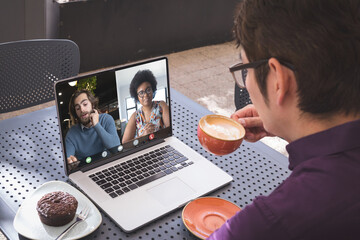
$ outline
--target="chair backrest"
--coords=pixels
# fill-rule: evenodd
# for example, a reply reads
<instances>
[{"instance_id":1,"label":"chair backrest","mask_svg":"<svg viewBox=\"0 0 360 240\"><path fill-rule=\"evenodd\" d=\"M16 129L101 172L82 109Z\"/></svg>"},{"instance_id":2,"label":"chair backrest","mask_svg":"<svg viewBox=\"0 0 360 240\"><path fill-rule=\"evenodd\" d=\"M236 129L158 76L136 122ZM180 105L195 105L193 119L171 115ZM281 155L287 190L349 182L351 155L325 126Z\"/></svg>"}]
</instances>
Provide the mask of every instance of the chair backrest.
<instances>
[{"instance_id":1,"label":"chair backrest","mask_svg":"<svg viewBox=\"0 0 360 240\"><path fill-rule=\"evenodd\" d=\"M77 44L72 41L63 39L40 39L36 40L28 40L4 43L0 44L0 113L13 111L29 107L53 100L54 98L54 82L58 80L77 75L79 73L80 61L80 53Z\"/></svg>"}]
</instances>

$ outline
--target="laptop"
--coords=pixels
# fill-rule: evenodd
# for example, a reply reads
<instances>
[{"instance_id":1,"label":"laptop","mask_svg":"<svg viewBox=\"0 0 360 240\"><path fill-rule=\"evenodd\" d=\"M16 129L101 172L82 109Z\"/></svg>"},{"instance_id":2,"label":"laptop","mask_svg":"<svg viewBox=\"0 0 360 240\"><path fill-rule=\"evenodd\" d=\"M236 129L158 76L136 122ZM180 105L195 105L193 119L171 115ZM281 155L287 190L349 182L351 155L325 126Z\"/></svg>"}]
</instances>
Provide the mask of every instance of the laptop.
<instances>
[{"instance_id":1,"label":"laptop","mask_svg":"<svg viewBox=\"0 0 360 240\"><path fill-rule=\"evenodd\" d=\"M158 58L103 70L62 80L55 83L56 104L60 130L65 171L71 182L81 190L119 226L126 232L131 232L147 224L184 205L194 199L207 194L227 184L232 181L232 177L203 157L173 135L171 120L171 101L168 66L168 60L165 56ZM145 72L156 80L156 90L147 88L135 93L132 98L130 91L130 86L137 91L148 83L148 79L135 89L135 84L131 85L136 75L143 77ZM152 96L154 117L147 116L149 102L139 100L139 95L146 97ZM97 105L96 110L88 111L80 96L85 97L85 102L90 103L92 108ZM97 104L89 100L89 91L97 100ZM146 131L144 126L151 122L155 127ZM75 107L75 111L69 111L70 100ZM77 95L82 88L88 90ZM107 137L112 139L109 143ZM158 121L152 122L154 118Z\"/></svg>"}]
</instances>

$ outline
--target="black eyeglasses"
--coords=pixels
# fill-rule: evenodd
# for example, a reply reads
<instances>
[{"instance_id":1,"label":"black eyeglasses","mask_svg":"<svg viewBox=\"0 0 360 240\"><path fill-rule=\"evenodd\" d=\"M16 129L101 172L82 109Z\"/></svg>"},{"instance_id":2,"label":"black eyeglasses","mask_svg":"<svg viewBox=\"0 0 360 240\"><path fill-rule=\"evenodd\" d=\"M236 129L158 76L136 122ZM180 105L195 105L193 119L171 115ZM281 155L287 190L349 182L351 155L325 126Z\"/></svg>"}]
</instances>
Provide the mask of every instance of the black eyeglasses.
<instances>
[{"instance_id":1,"label":"black eyeglasses","mask_svg":"<svg viewBox=\"0 0 360 240\"><path fill-rule=\"evenodd\" d=\"M230 71L237 85L241 88L245 88L246 86L246 81L247 73L249 68L257 68L263 64L267 63L268 62L270 58L266 59L265 59L245 64L241 63L238 63L233 65L229 67L229 71ZM296 70L295 66L292 64L278 59L279 62L283 65L294 71Z\"/></svg>"},{"instance_id":2,"label":"black eyeglasses","mask_svg":"<svg viewBox=\"0 0 360 240\"><path fill-rule=\"evenodd\" d=\"M153 90L152 92L152 88L149 87L145 89L145 90L146 91L142 90L137 93L140 98L143 98L145 95L145 93L148 95L152 94Z\"/></svg>"}]
</instances>

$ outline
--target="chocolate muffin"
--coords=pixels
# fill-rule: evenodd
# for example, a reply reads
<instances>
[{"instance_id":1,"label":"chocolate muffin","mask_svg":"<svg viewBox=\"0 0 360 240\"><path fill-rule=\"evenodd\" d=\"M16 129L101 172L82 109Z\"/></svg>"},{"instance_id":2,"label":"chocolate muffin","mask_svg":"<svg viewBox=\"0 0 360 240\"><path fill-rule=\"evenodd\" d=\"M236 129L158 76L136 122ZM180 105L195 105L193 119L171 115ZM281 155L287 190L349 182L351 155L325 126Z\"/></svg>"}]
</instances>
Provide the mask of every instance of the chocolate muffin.
<instances>
[{"instance_id":1,"label":"chocolate muffin","mask_svg":"<svg viewBox=\"0 0 360 240\"><path fill-rule=\"evenodd\" d=\"M43 223L50 226L61 226L71 222L75 215L78 205L78 203L75 197L68 193L60 191L52 192L45 195L38 201L37 206L37 211L41 221Z\"/></svg>"}]
</instances>

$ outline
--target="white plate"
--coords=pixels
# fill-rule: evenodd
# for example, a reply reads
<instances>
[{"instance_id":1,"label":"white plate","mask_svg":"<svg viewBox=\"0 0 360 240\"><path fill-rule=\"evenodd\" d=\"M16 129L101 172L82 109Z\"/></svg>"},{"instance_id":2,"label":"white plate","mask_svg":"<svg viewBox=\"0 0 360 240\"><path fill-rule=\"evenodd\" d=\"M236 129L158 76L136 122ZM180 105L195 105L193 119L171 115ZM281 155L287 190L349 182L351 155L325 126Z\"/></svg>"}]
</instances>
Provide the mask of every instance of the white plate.
<instances>
[{"instance_id":1,"label":"white plate","mask_svg":"<svg viewBox=\"0 0 360 240\"><path fill-rule=\"evenodd\" d=\"M59 235L70 225L74 222L76 217L69 223L63 226L57 227L47 226L41 222L36 209L37 203L41 197L50 192L59 191L67 192L75 197L78 202L77 215L85 206L89 206L91 209L88 216L85 221L81 222L76 226L66 235L64 239L76 239L81 238L91 233L98 228L102 220L102 216L94 204L82 193L67 183L59 181L50 181L42 185L32 193L32 195L24 201L18 210L13 223L14 227L17 232L25 237L32 239L46 240L50 239L54 239Z\"/></svg>"}]
</instances>

